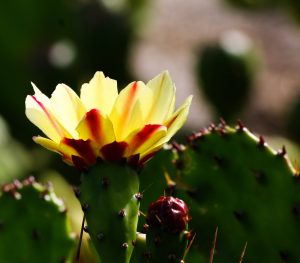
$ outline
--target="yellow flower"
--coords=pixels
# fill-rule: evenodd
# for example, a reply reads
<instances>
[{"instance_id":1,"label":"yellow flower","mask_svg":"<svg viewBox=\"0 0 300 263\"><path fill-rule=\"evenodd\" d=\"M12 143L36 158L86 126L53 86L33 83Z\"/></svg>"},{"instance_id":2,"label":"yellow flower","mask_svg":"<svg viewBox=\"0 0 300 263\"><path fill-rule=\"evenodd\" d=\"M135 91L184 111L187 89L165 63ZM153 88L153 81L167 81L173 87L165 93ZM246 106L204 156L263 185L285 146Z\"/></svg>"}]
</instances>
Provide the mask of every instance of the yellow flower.
<instances>
[{"instance_id":1,"label":"yellow flower","mask_svg":"<svg viewBox=\"0 0 300 263\"><path fill-rule=\"evenodd\" d=\"M48 138L37 136L32 138L35 142L50 150L61 154L64 161L79 168L83 168L95 163L98 157L109 161L118 161L125 158L129 163L142 164L155 154L183 125L187 117L192 96L188 97L182 105L174 112L175 102L175 87L168 72L164 72L157 76L146 84L140 81L136 81L131 83L118 94L117 81L104 76L103 72L96 72L90 82L82 85L80 97L70 88L64 84L58 84L50 99L46 96L32 83L35 94L26 98L26 115L30 121L38 127Z\"/></svg>"}]
</instances>

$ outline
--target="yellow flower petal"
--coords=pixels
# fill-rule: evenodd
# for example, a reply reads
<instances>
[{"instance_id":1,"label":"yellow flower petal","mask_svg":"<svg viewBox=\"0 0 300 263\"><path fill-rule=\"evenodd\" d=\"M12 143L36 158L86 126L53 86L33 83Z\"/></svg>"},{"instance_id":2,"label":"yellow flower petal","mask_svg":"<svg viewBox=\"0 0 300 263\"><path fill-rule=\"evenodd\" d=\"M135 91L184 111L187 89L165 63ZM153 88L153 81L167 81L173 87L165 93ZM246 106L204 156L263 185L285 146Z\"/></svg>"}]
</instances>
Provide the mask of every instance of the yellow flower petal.
<instances>
[{"instance_id":1,"label":"yellow flower petal","mask_svg":"<svg viewBox=\"0 0 300 263\"><path fill-rule=\"evenodd\" d=\"M187 118L192 99L193 96L189 96L184 102L170 118L166 121L164 125L168 128L166 137L163 139L165 142L169 141L172 136L183 126Z\"/></svg>"},{"instance_id":2,"label":"yellow flower petal","mask_svg":"<svg viewBox=\"0 0 300 263\"><path fill-rule=\"evenodd\" d=\"M53 112L60 123L63 123L65 130L66 128L73 138L77 138L77 134L75 131L75 129L82 118L86 112L85 108L83 104L75 92L65 84L59 84L56 88L51 97L50 100L52 106Z\"/></svg>"},{"instance_id":3,"label":"yellow flower petal","mask_svg":"<svg viewBox=\"0 0 300 263\"><path fill-rule=\"evenodd\" d=\"M153 92L153 103L147 119L147 123L162 123L171 116L174 110L175 102L175 87L172 82L169 72L165 71L157 76L153 79L148 82L147 85Z\"/></svg>"},{"instance_id":4,"label":"yellow flower petal","mask_svg":"<svg viewBox=\"0 0 300 263\"><path fill-rule=\"evenodd\" d=\"M165 137L164 137L154 144L151 148L146 151L141 155L141 159L150 154L157 151L162 147L164 143L168 142L175 133L182 127L186 120L188 114L192 99L192 96L189 96L173 115L163 124L167 127L167 132Z\"/></svg>"},{"instance_id":5,"label":"yellow flower petal","mask_svg":"<svg viewBox=\"0 0 300 263\"><path fill-rule=\"evenodd\" d=\"M51 105L48 97L41 93L37 87L33 85L35 93L33 96L27 96L25 101L26 109L25 113L28 119L40 129L42 130L44 134L54 141L59 142L62 138L66 136L70 136L69 134L62 126L53 114Z\"/></svg>"},{"instance_id":6,"label":"yellow flower petal","mask_svg":"<svg viewBox=\"0 0 300 263\"><path fill-rule=\"evenodd\" d=\"M79 138L83 139L84 140L90 139L96 142L100 149L103 145L108 144L114 141L115 141L115 137L112 123L108 117L102 115L100 111L96 109L93 109L86 113L86 114L76 129L78 132Z\"/></svg>"},{"instance_id":7,"label":"yellow flower petal","mask_svg":"<svg viewBox=\"0 0 300 263\"><path fill-rule=\"evenodd\" d=\"M134 155L139 153L140 154L152 148L152 146L156 144L161 138L165 137L167 132L167 128L165 126L156 124L150 124L146 125L141 129L132 133L132 134L128 136L125 141L129 144L126 150L125 155L126 156Z\"/></svg>"},{"instance_id":8,"label":"yellow flower petal","mask_svg":"<svg viewBox=\"0 0 300 263\"><path fill-rule=\"evenodd\" d=\"M32 138L34 139L33 140L38 144L51 151L55 152L60 153L59 146L59 144L49 139L39 136L36 136Z\"/></svg>"},{"instance_id":9,"label":"yellow flower petal","mask_svg":"<svg viewBox=\"0 0 300 263\"><path fill-rule=\"evenodd\" d=\"M142 81L130 83L125 89L123 89L120 93L113 108L110 118L114 126L115 134L117 141L122 141L133 131L144 126L146 124L145 121L148 115L152 105L153 99L153 94L152 90L147 87Z\"/></svg>"},{"instance_id":10,"label":"yellow flower petal","mask_svg":"<svg viewBox=\"0 0 300 263\"><path fill-rule=\"evenodd\" d=\"M82 101L86 107L87 111L95 108L100 110L102 114L109 115L111 111L116 99L118 95L117 82L114 80L104 76L103 72L96 72L94 76L89 83L86 83L82 85L80 97Z\"/></svg>"}]
</instances>

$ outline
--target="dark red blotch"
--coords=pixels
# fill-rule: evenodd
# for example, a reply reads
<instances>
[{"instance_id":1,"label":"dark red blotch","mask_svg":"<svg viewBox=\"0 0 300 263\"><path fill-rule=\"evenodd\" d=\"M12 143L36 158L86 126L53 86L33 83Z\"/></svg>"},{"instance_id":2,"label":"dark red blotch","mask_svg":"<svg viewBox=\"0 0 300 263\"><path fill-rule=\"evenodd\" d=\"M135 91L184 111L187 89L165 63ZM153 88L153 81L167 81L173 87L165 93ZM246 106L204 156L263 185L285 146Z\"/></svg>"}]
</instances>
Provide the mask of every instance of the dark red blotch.
<instances>
[{"instance_id":1,"label":"dark red blotch","mask_svg":"<svg viewBox=\"0 0 300 263\"><path fill-rule=\"evenodd\" d=\"M149 209L148 207L147 222L150 227L155 226L162 227L163 229L175 234L180 232L186 229L187 224L189 220L188 211L189 210L186 204L183 200L169 196L161 196L158 200L150 204Z\"/></svg>"}]
</instances>

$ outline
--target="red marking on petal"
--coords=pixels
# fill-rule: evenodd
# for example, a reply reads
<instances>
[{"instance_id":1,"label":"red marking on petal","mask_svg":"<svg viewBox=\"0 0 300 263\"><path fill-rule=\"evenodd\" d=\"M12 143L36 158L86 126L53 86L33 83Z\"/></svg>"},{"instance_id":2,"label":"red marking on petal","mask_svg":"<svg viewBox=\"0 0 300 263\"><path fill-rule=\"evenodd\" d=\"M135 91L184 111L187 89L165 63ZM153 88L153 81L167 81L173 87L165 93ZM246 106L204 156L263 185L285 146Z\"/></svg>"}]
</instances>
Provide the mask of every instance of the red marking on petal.
<instances>
[{"instance_id":1,"label":"red marking on petal","mask_svg":"<svg viewBox=\"0 0 300 263\"><path fill-rule=\"evenodd\" d=\"M146 141L158 130L162 127L162 125L156 124L147 124L149 125L145 125L141 131L140 131L135 135L130 143L133 150L135 150L138 148Z\"/></svg>"},{"instance_id":2,"label":"red marking on petal","mask_svg":"<svg viewBox=\"0 0 300 263\"><path fill-rule=\"evenodd\" d=\"M77 152L89 165L95 163L96 161L96 157L91 146L90 141L91 140L86 140L86 141L81 139L75 140L77 139L64 138L62 142L67 145L71 147L77 151Z\"/></svg>"},{"instance_id":3,"label":"red marking on petal","mask_svg":"<svg viewBox=\"0 0 300 263\"><path fill-rule=\"evenodd\" d=\"M144 156L139 162L139 165L143 165L144 164L154 156L158 151L156 151L149 153L149 154Z\"/></svg>"},{"instance_id":4,"label":"red marking on petal","mask_svg":"<svg viewBox=\"0 0 300 263\"><path fill-rule=\"evenodd\" d=\"M99 110L95 109L93 109L86 113L86 120L90 131L92 136L96 142L97 140L98 144L100 142L101 128L101 122L99 116L100 113Z\"/></svg>"},{"instance_id":5,"label":"red marking on petal","mask_svg":"<svg viewBox=\"0 0 300 263\"><path fill-rule=\"evenodd\" d=\"M115 141L102 147L101 152L105 160L112 161L120 161L123 157L125 150L128 145L126 142L122 141L123 142L117 142Z\"/></svg>"},{"instance_id":6,"label":"red marking on petal","mask_svg":"<svg viewBox=\"0 0 300 263\"><path fill-rule=\"evenodd\" d=\"M33 95L34 96L31 96L35 102L36 102L46 115L49 120L59 135L63 136L61 131L57 125L56 121L52 118L50 113L49 113L44 105Z\"/></svg>"},{"instance_id":7,"label":"red marking on petal","mask_svg":"<svg viewBox=\"0 0 300 263\"><path fill-rule=\"evenodd\" d=\"M128 95L127 100L125 104L123 116L128 116L129 113L133 105L133 103L138 87L138 82L136 81L134 82L133 82Z\"/></svg>"},{"instance_id":8,"label":"red marking on petal","mask_svg":"<svg viewBox=\"0 0 300 263\"><path fill-rule=\"evenodd\" d=\"M173 119L171 119L166 123L166 127L169 129L170 126L174 123L177 118L179 114L176 115L171 118Z\"/></svg>"}]
</instances>

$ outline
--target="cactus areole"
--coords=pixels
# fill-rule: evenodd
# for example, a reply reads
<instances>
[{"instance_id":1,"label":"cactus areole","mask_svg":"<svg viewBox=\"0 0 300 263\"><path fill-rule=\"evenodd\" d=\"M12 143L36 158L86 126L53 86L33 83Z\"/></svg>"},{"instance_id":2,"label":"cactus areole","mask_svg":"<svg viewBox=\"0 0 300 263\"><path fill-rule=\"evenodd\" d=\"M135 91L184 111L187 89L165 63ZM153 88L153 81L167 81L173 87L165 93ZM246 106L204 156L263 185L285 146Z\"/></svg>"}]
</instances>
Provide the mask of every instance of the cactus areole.
<instances>
[{"instance_id":1,"label":"cactus areole","mask_svg":"<svg viewBox=\"0 0 300 263\"><path fill-rule=\"evenodd\" d=\"M158 200L150 204L147 217L147 222L150 226L154 226L161 227L165 230L172 233L176 234L186 229L189 220L188 211L189 210L186 204L183 200L169 196L161 196Z\"/></svg>"}]
</instances>

